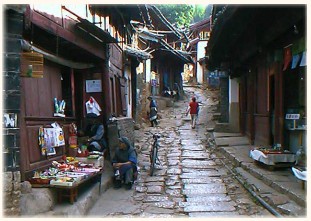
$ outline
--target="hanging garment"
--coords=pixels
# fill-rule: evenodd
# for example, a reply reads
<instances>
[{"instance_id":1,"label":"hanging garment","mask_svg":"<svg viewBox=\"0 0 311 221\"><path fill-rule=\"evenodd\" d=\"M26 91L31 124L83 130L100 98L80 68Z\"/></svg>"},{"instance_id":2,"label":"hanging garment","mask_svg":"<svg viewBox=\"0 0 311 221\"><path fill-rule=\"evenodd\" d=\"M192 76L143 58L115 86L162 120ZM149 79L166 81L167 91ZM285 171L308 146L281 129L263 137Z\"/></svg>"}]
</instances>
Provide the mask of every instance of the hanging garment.
<instances>
[{"instance_id":1,"label":"hanging garment","mask_svg":"<svg viewBox=\"0 0 311 221\"><path fill-rule=\"evenodd\" d=\"M86 102L86 110L87 114L92 113L96 114L98 116L100 115L100 111L102 111L99 105L95 99L91 96L90 95L90 99Z\"/></svg>"},{"instance_id":2,"label":"hanging garment","mask_svg":"<svg viewBox=\"0 0 311 221\"><path fill-rule=\"evenodd\" d=\"M300 66L306 66L306 52L305 50L302 54L301 63L300 61Z\"/></svg>"},{"instance_id":3,"label":"hanging garment","mask_svg":"<svg viewBox=\"0 0 311 221\"><path fill-rule=\"evenodd\" d=\"M283 61L284 59L283 71L285 71L288 67L292 59L291 47L288 47L284 48L284 57Z\"/></svg>"}]
</instances>

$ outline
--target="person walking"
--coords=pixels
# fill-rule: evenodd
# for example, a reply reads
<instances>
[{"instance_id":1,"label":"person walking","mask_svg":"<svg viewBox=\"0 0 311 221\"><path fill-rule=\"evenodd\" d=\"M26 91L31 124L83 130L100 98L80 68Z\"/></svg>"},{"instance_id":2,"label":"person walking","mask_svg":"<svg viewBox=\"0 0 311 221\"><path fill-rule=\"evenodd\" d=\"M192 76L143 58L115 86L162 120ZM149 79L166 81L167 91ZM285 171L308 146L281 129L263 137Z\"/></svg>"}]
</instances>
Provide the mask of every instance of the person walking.
<instances>
[{"instance_id":1,"label":"person walking","mask_svg":"<svg viewBox=\"0 0 311 221\"><path fill-rule=\"evenodd\" d=\"M150 101L149 108L149 119L151 123L152 128L153 127L157 125L158 125L157 118L157 105L155 101L155 99L154 101L150 95L147 99Z\"/></svg>"},{"instance_id":2,"label":"person walking","mask_svg":"<svg viewBox=\"0 0 311 221\"><path fill-rule=\"evenodd\" d=\"M187 115L188 115L190 111L191 121L191 126L193 130L195 127L197 117L199 110L199 105L197 101L196 103L196 98L194 97L192 97L191 103L190 101L186 114Z\"/></svg>"}]
</instances>

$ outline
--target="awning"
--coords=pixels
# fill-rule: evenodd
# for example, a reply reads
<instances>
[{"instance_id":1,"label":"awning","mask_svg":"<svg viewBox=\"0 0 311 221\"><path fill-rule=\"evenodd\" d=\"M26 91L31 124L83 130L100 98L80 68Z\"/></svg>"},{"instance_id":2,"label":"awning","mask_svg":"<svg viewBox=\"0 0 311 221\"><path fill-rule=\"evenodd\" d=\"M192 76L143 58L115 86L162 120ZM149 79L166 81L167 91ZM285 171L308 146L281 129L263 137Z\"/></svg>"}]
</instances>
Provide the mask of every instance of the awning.
<instances>
[{"instance_id":1,"label":"awning","mask_svg":"<svg viewBox=\"0 0 311 221\"><path fill-rule=\"evenodd\" d=\"M126 55L132 56L138 58L142 60L146 60L152 58L152 55L151 54L138 49L127 46L124 51Z\"/></svg>"},{"instance_id":2,"label":"awning","mask_svg":"<svg viewBox=\"0 0 311 221\"><path fill-rule=\"evenodd\" d=\"M34 51L42 54L44 58L56 63L59 64L72 68L77 69L87 69L95 67L95 65L90 63L75 62L52 54L38 48L32 45L27 41L25 40L21 40L21 46L24 51L29 51L33 50Z\"/></svg>"},{"instance_id":3,"label":"awning","mask_svg":"<svg viewBox=\"0 0 311 221\"><path fill-rule=\"evenodd\" d=\"M186 63L193 63L193 62L192 58L183 52L181 51L176 50L171 46L164 41L165 40L160 39L160 42L163 47L168 51L172 53L174 55L178 57L183 61Z\"/></svg>"}]
</instances>

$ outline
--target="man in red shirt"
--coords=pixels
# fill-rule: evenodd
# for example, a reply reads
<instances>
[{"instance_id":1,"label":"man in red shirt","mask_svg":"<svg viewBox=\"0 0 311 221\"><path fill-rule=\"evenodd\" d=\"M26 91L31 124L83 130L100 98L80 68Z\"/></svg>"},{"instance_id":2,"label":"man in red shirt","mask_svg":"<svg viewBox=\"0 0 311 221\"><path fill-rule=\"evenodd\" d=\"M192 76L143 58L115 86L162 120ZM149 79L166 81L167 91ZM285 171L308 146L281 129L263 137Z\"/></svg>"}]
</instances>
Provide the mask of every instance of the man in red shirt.
<instances>
[{"instance_id":1,"label":"man in red shirt","mask_svg":"<svg viewBox=\"0 0 311 221\"><path fill-rule=\"evenodd\" d=\"M194 97L192 97L192 101L190 102L188 107L187 112L186 114L188 115L190 111L191 121L192 129L196 128L195 127L195 125L199 109L199 105L197 101L196 103L196 98Z\"/></svg>"}]
</instances>

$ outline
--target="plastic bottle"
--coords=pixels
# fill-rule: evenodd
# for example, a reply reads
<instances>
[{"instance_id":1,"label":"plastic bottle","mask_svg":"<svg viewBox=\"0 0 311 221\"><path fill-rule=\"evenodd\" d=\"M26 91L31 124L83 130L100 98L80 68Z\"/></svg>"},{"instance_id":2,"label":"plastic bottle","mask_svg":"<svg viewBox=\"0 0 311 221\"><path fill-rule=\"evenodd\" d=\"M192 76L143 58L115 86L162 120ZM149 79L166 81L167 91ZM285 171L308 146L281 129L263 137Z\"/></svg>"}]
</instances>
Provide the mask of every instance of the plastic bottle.
<instances>
[{"instance_id":1,"label":"plastic bottle","mask_svg":"<svg viewBox=\"0 0 311 221\"><path fill-rule=\"evenodd\" d=\"M55 114L56 113L60 112L59 111L59 108L57 99L55 96L54 101Z\"/></svg>"}]
</instances>

